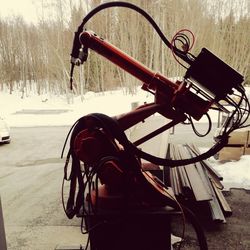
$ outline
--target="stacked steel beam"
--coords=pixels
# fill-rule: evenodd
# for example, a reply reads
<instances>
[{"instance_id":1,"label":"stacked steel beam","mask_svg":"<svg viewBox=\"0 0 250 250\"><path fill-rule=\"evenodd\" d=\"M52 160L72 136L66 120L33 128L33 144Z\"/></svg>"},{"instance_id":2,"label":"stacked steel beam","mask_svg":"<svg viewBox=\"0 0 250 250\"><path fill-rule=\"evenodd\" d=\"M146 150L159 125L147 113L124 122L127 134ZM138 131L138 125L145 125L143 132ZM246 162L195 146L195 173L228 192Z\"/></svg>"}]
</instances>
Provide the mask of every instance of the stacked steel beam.
<instances>
[{"instance_id":1,"label":"stacked steel beam","mask_svg":"<svg viewBox=\"0 0 250 250\"><path fill-rule=\"evenodd\" d=\"M178 166L173 168L169 168L167 175L168 176L167 181L172 188L177 200L194 210L195 213L209 220L220 222L226 222L225 216L231 215L232 211L226 200L222 191L223 190L223 186L221 182L223 179L221 175L213 168L207 160L183 166ZM180 145L170 144L168 150L167 158L178 160L194 157L200 154L199 149L193 145Z\"/></svg>"}]
</instances>

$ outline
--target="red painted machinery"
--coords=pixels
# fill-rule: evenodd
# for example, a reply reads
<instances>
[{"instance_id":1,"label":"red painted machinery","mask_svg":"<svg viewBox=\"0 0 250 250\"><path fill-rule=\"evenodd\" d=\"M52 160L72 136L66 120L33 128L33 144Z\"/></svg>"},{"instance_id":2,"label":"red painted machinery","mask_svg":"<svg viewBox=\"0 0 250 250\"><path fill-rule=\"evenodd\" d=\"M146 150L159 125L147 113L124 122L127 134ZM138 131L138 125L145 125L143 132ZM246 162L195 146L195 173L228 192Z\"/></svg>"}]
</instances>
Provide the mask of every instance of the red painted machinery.
<instances>
[{"instance_id":1,"label":"red painted machinery","mask_svg":"<svg viewBox=\"0 0 250 250\"><path fill-rule=\"evenodd\" d=\"M71 180L69 198L65 209L67 216L71 218L79 214L85 219L85 223L90 236L91 250L126 249L130 250L137 249L145 250L150 249L170 249L170 242L169 211L166 207L171 207L176 211L180 211L190 218L196 230L201 249L207 249L206 240L198 223L192 213L177 202L168 187L161 180L145 169L142 159L148 161L152 166L159 165L166 167L185 165L205 159L213 155L221 149L227 141L229 133L243 125L241 113L245 110L249 110L249 105L242 86L243 77L205 48L201 52L197 57L191 56L188 50L181 50L169 43L151 17L137 6L124 2L113 2L100 5L86 16L76 32L72 51L71 86L72 86L74 65L79 65L87 60L88 50L91 49L142 81L142 89L153 94L155 98L153 103L143 105L128 113L113 117L98 113L90 114L79 119L72 128L71 132L70 147L65 167L65 179ZM137 11L149 20L167 46L172 50L174 54L190 65L182 81L173 82L161 74L151 70L110 43L93 32L84 30L84 26L91 17L103 9L116 6L126 7ZM181 122L193 119L198 120L212 108L225 110L220 100L228 102L235 108L238 122L227 126L223 134L217 144L205 153L194 158L179 160L166 159L157 157L144 152L138 148L140 144ZM133 143L128 140L124 131L156 113L158 113L170 120L167 124ZM147 225L158 229L156 233L151 232L151 241L145 238ZM117 234L121 227L127 228L126 235L127 242ZM230 96L236 91L241 97L239 103L233 103ZM67 177L67 168L71 156L72 162L70 177ZM243 101L245 106L241 108ZM149 225L145 221L150 220Z\"/></svg>"}]
</instances>

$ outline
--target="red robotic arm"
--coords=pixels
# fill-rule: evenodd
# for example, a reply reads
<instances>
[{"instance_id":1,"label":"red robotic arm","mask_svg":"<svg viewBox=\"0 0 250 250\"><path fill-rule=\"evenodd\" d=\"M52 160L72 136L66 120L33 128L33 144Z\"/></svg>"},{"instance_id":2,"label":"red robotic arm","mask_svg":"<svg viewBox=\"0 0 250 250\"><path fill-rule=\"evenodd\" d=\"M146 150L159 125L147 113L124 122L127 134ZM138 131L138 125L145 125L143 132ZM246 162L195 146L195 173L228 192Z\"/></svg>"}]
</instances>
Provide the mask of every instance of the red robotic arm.
<instances>
[{"instance_id":1,"label":"red robotic arm","mask_svg":"<svg viewBox=\"0 0 250 250\"><path fill-rule=\"evenodd\" d=\"M143 159L154 165L161 165L165 167L174 167L194 163L205 159L218 152L226 143L230 132L242 126L242 115L249 111L250 104L246 99L242 85L243 77L210 52L204 48L197 57L182 51L170 44L155 22L145 11L130 3L115 1L116 2L105 3L97 7L85 16L74 37L71 59L71 68L70 79L72 84L74 66L86 62L88 49L93 50L138 79L143 82L142 89L154 95L155 99L153 103L143 105L129 112L113 118L98 113L90 114L79 119L74 125L70 141L70 147L65 166L65 179L67 179L67 166L71 155L72 159L72 171L70 177L71 183L69 197L66 209L66 214L70 218L79 213L83 206L83 215L88 221L88 216L97 214L99 208L113 211L119 208L125 212L124 208L147 208L167 205L179 209L178 205L166 186L148 172L144 164ZM167 47L171 48L173 53L190 65L182 81L173 82L161 74L153 71L91 31L83 31L86 24L95 14L104 9L117 6L131 8L144 16L151 24ZM159 158L142 151L137 146L177 124L186 120L188 116L200 120L214 104L223 109L219 103L220 99L234 105L237 122L232 127L228 126L215 146L201 155L188 159L176 160ZM132 143L127 138L124 131L157 112L172 121L162 127ZM201 229L196 223L195 227L201 249L207 249L206 241ZM233 93L233 88L242 94L241 101L235 104L227 95ZM241 109L240 105L243 100L247 103L246 107ZM75 194L77 180L79 189L77 196ZM87 211L85 211L85 197L87 201ZM95 232L95 226L90 228L91 232ZM90 245L96 242L90 240Z\"/></svg>"},{"instance_id":2,"label":"red robotic arm","mask_svg":"<svg viewBox=\"0 0 250 250\"><path fill-rule=\"evenodd\" d=\"M155 95L155 104L158 105L155 111L160 113L167 118L173 119L187 114L198 120L207 112L212 103L206 100L189 90L191 86L185 81L181 82L178 81L174 83L159 73L154 72L144 65L102 38L98 36L92 31L85 31L80 34L80 41L84 49L89 48L106 58L143 82L142 89L150 92Z\"/></svg>"}]
</instances>

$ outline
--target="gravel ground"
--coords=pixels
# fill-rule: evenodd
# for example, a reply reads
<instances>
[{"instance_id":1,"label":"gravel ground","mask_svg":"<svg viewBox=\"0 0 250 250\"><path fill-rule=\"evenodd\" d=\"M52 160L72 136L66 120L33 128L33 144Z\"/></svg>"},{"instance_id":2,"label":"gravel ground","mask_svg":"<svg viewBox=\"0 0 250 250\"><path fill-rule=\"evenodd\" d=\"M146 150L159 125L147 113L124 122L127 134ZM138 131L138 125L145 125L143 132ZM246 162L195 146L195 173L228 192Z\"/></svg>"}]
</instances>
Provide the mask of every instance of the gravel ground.
<instances>
[{"instance_id":1,"label":"gravel ground","mask_svg":"<svg viewBox=\"0 0 250 250\"><path fill-rule=\"evenodd\" d=\"M224 194L233 212L231 216L226 218L226 223L216 224L209 224L203 221L202 224L204 228L205 234L207 241L209 250L250 250L250 213L249 209L250 201L250 192L242 189L232 189ZM191 226L188 223L187 225L184 244L183 242L181 249L186 250L191 250L200 249L197 243L196 236ZM182 224L175 220L174 226ZM178 249L176 245L175 249Z\"/></svg>"}]
</instances>

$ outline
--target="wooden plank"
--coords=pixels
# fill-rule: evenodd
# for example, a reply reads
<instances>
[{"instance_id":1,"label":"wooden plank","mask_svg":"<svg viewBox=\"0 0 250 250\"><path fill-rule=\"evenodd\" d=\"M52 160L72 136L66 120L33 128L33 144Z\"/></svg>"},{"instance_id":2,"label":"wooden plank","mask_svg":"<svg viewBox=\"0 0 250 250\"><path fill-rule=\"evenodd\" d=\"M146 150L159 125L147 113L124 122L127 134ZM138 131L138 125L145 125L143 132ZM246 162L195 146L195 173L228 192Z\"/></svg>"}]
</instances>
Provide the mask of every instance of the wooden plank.
<instances>
[{"instance_id":1,"label":"wooden plank","mask_svg":"<svg viewBox=\"0 0 250 250\"><path fill-rule=\"evenodd\" d=\"M175 183L176 192L178 196L182 195L182 191L181 189L180 182L176 167L174 167L173 170L173 175Z\"/></svg>"},{"instance_id":2,"label":"wooden plank","mask_svg":"<svg viewBox=\"0 0 250 250\"><path fill-rule=\"evenodd\" d=\"M244 150L243 154L245 155L249 155L250 153L250 147L249 149L250 145L250 132L248 129L247 134L247 142L244 148Z\"/></svg>"},{"instance_id":3,"label":"wooden plank","mask_svg":"<svg viewBox=\"0 0 250 250\"><path fill-rule=\"evenodd\" d=\"M196 201L207 201L211 199L211 195L209 194L208 193L204 184L200 177L199 172L198 174L197 170L193 164L189 164L184 167L188 178L195 197ZM184 148L180 146L179 148L182 159L190 158L190 157Z\"/></svg>"},{"instance_id":4,"label":"wooden plank","mask_svg":"<svg viewBox=\"0 0 250 250\"><path fill-rule=\"evenodd\" d=\"M210 178L210 174L208 170L199 161L198 163L185 166L177 167L173 169L173 175L175 175L175 181L180 183L181 185L185 182L183 181L185 177L183 177L184 173L187 178L190 184L191 190L193 193L193 199L188 198L182 190L182 197L187 198L191 202L205 202L208 206L210 210L211 214L211 218L213 221L224 222L226 221L223 212L216 194L211 183ZM172 159L185 159L194 156L194 153L187 150L187 148L182 145L176 146L172 145L170 154ZM185 170L183 173L181 169ZM193 204L195 207L195 203L193 203Z\"/></svg>"},{"instance_id":5,"label":"wooden plank","mask_svg":"<svg viewBox=\"0 0 250 250\"><path fill-rule=\"evenodd\" d=\"M202 163L204 161L195 163L198 173L199 171L200 176L208 190L208 192L211 196L211 200L209 201L208 202L210 208L213 221L227 222L226 221L223 212L220 205L220 202L214 189L213 184L210 177L212 172L212 176L213 175L216 180L220 182L216 176L213 171L210 170L210 168L207 169ZM190 151L190 147L187 146L187 150L188 148L191 155L191 156L195 156L196 155L194 151Z\"/></svg>"},{"instance_id":6,"label":"wooden plank","mask_svg":"<svg viewBox=\"0 0 250 250\"><path fill-rule=\"evenodd\" d=\"M228 145L240 145L245 146L247 144L248 136L248 131L235 131L231 133L230 132L228 143Z\"/></svg>"},{"instance_id":7,"label":"wooden plank","mask_svg":"<svg viewBox=\"0 0 250 250\"><path fill-rule=\"evenodd\" d=\"M176 176L176 181L178 186L179 194L180 197L184 199L192 198L193 200L193 193L190 184L183 166L178 166L174 168L175 174L177 177ZM171 147L171 155L172 159L177 160L179 160L180 159L178 151L178 148L175 146L177 145L172 144Z\"/></svg>"},{"instance_id":8,"label":"wooden plank","mask_svg":"<svg viewBox=\"0 0 250 250\"><path fill-rule=\"evenodd\" d=\"M180 196L185 199L187 199L190 195L190 197L193 196L192 190L187 177L184 169L183 166L178 166L173 168L173 173L176 190L179 196ZM171 149L170 153L171 157L173 160L177 160L180 159L178 155L178 150L176 146L177 145L171 144Z\"/></svg>"},{"instance_id":9,"label":"wooden plank","mask_svg":"<svg viewBox=\"0 0 250 250\"><path fill-rule=\"evenodd\" d=\"M178 168L177 166L177 171L179 174L182 190L183 195L187 198L193 199L194 197L192 188L187 175L185 170L185 166L179 166ZM175 148L175 159L180 160L181 158L181 154L177 145Z\"/></svg>"},{"instance_id":10,"label":"wooden plank","mask_svg":"<svg viewBox=\"0 0 250 250\"><path fill-rule=\"evenodd\" d=\"M176 177L175 169L173 168L170 169L170 170L171 186L173 190L175 195L178 196L180 195L180 193Z\"/></svg>"},{"instance_id":11,"label":"wooden plank","mask_svg":"<svg viewBox=\"0 0 250 250\"><path fill-rule=\"evenodd\" d=\"M209 178L213 180L219 188L223 189L224 187L221 182L222 179L223 181L223 178L211 165L207 160L205 160L198 163L202 165L201 166L207 170ZM199 151L198 147L197 149L194 145L186 145L187 148L190 153L193 157L198 155L200 151ZM198 164L197 162L196 165Z\"/></svg>"},{"instance_id":12,"label":"wooden plank","mask_svg":"<svg viewBox=\"0 0 250 250\"><path fill-rule=\"evenodd\" d=\"M222 190L224 189L224 187L220 180L215 175L211 174L212 173L208 171L208 176L210 180L214 182L217 187Z\"/></svg>"},{"instance_id":13,"label":"wooden plank","mask_svg":"<svg viewBox=\"0 0 250 250\"><path fill-rule=\"evenodd\" d=\"M198 174L199 174L201 179L204 184L204 186L207 192L210 196L211 198L209 199L212 199L212 193L209 187L209 183L207 182L211 181L207 178L207 174L205 169L200 162L198 162L194 164L197 170Z\"/></svg>"},{"instance_id":14,"label":"wooden plank","mask_svg":"<svg viewBox=\"0 0 250 250\"><path fill-rule=\"evenodd\" d=\"M246 155L250 155L250 148L245 148L244 154Z\"/></svg>"},{"instance_id":15,"label":"wooden plank","mask_svg":"<svg viewBox=\"0 0 250 250\"><path fill-rule=\"evenodd\" d=\"M222 192L222 190L217 187L216 183L214 183L213 181L211 182L214 190L219 202L222 209L225 215L228 216L232 215L232 210L226 200Z\"/></svg>"},{"instance_id":16,"label":"wooden plank","mask_svg":"<svg viewBox=\"0 0 250 250\"><path fill-rule=\"evenodd\" d=\"M173 174L173 170L174 169L170 168L169 175L169 179L170 185L172 188L175 195L177 196L177 194L175 184Z\"/></svg>"},{"instance_id":17,"label":"wooden plank","mask_svg":"<svg viewBox=\"0 0 250 250\"><path fill-rule=\"evenodd\" d=\"M199 163L203 166L203 169L204 167L207 171L207 174L211 180L212 179L217 185L217 186L221 188L222 190L224 187L221 182L222 179L223 181L223 178L221 177L219 178L217 174L216 175L214 171L213 170L212 172L210 167L207 167L207 166L203 161Z\"/></svg>"},{"instance_id":18,"label":"wooden plank","mask_svg":"<svg viewBox=\"0 0 250 250\"><path fill-rule=\"evenodd\" d=\"M183 187L190 189L191 189L191 186L187 176L185 170L183 166L179 166L178 168L180 173ZM181 158L181 154L177 146L175 149L175 159L180 160Z\"/></svg>"},{"instance_id":19,"label":"wooden plank","mask_svg":"<svg viewBox=\"0 0 250 250\"><path fill-rule=\"evenodd\" d=\"M217 198L216 194L214 190L211 182L208 176L209 175L205 175L205 176L207 179L207 185L210 190L211 200L209 201L208 202L210 209L213 221L222 222L226 223L226 220L222 210L218 199ZM207 170L205 169L204 171L206 172Z\"/></svg>"},{"instance_id":20,"label":"wooden plank","mask_svg":"<svg viewBox=\"0 0 250 250\"><path fill-rule=\"evenodd\" d=\"M186 172L183 166L179 166L181 167L177 167L177 171L179 175L181 190L182 190L182 194L187 198L193 199L194 198L193 196L193 192L187 176L186 173Z\"/></svg>"},{"instance_id":21,"label":"wooden plank","mask_svg":"<svg viewBox=\"0 0 250 250\"><path fill-rule=\"evenodd\" d=\"M170 169L170 173L172 185L173 185L172 187L176 196L179 196L181 192L178 182L178 176L176 171L176 167L174 167ZM174 159L174 147L173 149L174 145L172 144L170 144L169 147L169 155L171 159Z\"/></svg>"},{"instance_id":22,"label":"wooden plank","mask_svg":"<svg viewBox=\"0 0 250 250\"><path fill-rule=\"evenodd\" d=\"M211 197L210 200L214 199L213 198L213 193L212 188L210 182L209 173L207 169L203 166L202 162L196 162L194 165L197 170L203 183L204 183L204 187L205 187L207 192L210 196ZM189 153L190 157L194 157L196 156L193 151L192 152L188 146L185 146L186 149Z\"/></svg>"},{"instance_id":23,"label":"wooden plank","mask_svg":"<svg viewBox=\"0 0 250 250\"><path fill-rule=\"evenodd\" d=\"M221 149L219 153L219 160L222 161L232 160L236 160L236 161L240 159L240 158L243 154L244 148L242 147L225 147Z\"/></svg>"},{"instance_id":24,"label":"wooden plank","mask_svg":"<svg viewBox=\"0 0 250 250\"><path fill-rule=\"evenodd\" d=\"M202 165L208 170L210 174L214 176L214 177L220 179L218 180L223 180L223 177L217 172L219 171L216 171L208 161L209 160L205 160L201 161ZM187 144L187 147L197 156L201 154L200 150L194 145L192 144Z\"/></svg>"},{"instance_id":25,"label":"wooden plank","mask_svg":"<svg viewBox=\"0 0 250 250\"><path fill-rule=\"evenodd\" d=\"M222 222L224 222L225 224L226 220L225 217L220 207L219 201L218 200L215 194L213 194L213 199L210 201L208 201L210 207L212 218L213 221Z\"/></svg>"}]
</instances>

